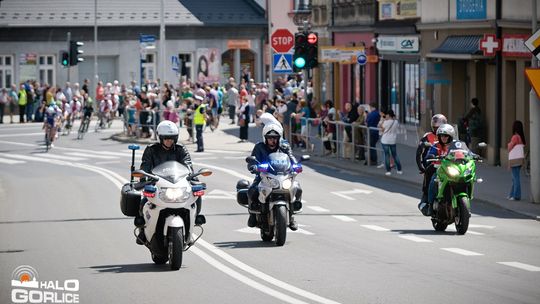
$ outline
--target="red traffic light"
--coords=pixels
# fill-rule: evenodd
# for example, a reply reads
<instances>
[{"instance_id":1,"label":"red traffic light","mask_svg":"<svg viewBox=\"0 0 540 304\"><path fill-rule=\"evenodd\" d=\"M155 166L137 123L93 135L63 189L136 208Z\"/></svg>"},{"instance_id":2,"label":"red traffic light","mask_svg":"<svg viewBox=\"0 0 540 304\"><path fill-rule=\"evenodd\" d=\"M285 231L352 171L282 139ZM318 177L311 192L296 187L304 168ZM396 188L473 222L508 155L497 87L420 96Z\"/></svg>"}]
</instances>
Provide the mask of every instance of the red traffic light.
<instances>
[{"instance_id":1,"label":"red traffic light","mask_svg":"<svg viewBox=\"0 0 540 304\"><path fill-rule=\"evenodd\" d=\"M309 44L313 44L317 43L318 39L317 35L314 33L310 33L307 38L307 40Z\"/></svg>"}]
</instances>

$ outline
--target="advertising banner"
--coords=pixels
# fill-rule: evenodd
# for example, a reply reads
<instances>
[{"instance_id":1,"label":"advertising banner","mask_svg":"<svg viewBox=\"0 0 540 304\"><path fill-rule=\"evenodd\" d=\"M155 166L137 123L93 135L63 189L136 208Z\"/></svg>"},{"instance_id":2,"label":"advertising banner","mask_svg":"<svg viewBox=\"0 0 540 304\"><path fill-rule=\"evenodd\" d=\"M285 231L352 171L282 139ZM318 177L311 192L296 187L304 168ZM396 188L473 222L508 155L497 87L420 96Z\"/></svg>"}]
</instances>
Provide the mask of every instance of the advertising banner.
<instances>
[{"instance_id":1,"label":"advertising banner","mask_svg":"<svg viewBox=\"0 0 540 304\"><path fill-rule=\"evenodd\" d=\"M197 82L204 82L209 83L216 82L220 81L221 69L221 53L219 49L215 48L198 48L196 54L197 61L196 78Z\"/></svg>"}]
</instances>

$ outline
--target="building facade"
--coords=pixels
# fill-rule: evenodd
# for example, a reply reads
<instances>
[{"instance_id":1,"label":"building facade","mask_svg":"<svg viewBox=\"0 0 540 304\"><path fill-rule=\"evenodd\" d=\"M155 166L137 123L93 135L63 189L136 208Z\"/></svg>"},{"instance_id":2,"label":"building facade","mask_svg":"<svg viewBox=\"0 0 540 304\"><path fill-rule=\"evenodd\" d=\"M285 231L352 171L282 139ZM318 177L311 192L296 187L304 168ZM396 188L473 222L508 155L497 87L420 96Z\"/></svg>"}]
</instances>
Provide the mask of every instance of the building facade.
<instances>
[{"instance_id":1,"label":"building facade","mask_svg":"<svg viewBox=\"0 0 540 304\"><path fill-rule=\"evenodd\" d=\"M259 81L264 80L263 52L267 34L267 21L264 10L257 2L237 0L229 1L190 1L164 0L164 12L162 16L159 1L127 0L104 1L54 0L36 4L36 1L22 0L5 0L0 2L0 87L8 87L12 83L33 79L53 85L62 85L65 81L80 82L85 78L94 79L94 54L97 58L99 80L110 82L116 79L123 83L145 80L156 80L162 74L165 81L175 84L187 79L204 82L223 81L230 76L254 78ZM67 49L68 31L72 40L83 42L83 62L68 69L59 64L59 51ZM160 39L160 25L162 17L165 27L165 39ZM164 48L164 65L160 64L160 48ZM94 43L95 20L97 24L97 44Z\"/></svg>"}]
</instances>

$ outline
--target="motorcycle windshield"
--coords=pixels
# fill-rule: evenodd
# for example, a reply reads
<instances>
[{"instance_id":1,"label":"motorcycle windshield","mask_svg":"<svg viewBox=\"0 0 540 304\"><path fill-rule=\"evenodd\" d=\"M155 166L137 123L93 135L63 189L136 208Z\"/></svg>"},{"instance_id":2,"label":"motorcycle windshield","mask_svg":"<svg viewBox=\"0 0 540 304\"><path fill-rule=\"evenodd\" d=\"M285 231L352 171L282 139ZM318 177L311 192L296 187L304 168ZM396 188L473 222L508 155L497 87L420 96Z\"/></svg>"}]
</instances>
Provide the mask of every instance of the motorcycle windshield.
<instances>
[{"instance_id":1,"label":"motorcycle windshield","mask_svg":"<svg viewBox=\"0 0 540 304\"><path fill-rule=\"evenodd\" d=\"M172 183L177 183L181 179L186 177L190 172L187 166L175 161L167 161L155 167L152 171L153 174L168 181Z\"/></svg>"},{"instance_id":2,"label":"motorcycle windshield","mask_svg":"<svg viewBox=\"0 0 540 304\"><path fill-rule=\"evenodd\" d=\"M465 162L466 158L469 154L469 150L466 144L462 142L458 141L457 141L455 142L454 142L450 145L448 153L446 157L447 158L454 161L459 162Z\"/></svg>"},{"instance_id":3,"label":"motorcycle windshield","mask_svg":"<svg viewBox=\"0 0 540 304\"><path fill-rule=\"evenodd\" d=\"M275 175L280 174L286 174L290 171L291 164L290 160L287 154L280 152L274 152L276 153L271 153L269 156L269 164L271 168L271 173Z\"/></svg>"}]
</instances>

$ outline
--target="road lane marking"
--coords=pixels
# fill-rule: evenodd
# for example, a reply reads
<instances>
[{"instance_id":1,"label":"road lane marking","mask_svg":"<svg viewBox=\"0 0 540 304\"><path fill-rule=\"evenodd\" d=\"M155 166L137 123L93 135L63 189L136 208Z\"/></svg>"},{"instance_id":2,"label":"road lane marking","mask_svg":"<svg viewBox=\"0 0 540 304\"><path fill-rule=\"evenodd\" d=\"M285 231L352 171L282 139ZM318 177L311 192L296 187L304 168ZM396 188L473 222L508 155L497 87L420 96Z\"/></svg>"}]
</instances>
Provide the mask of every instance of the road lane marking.
<instances>
[{"instance_id":1,"label":"road lane marking","mask_svg":"<svg viewBox=\"0 0 540 304\"><path fill-rule=\"evenodd\" d=\"M221 150L207 149L204 151L209 152L217 153L234 154L242 154L251 153L249 152L235 151L225 150ZM244 157L243 157L244 159L246 158Z\"/></svg>"},{"instance_id":2,"label":"road lane marking","mask_svg":"<svg viewBox=\"0 0 540 304\"><path fill-rule=\"evenodd\" d=\"M378 231L382 231L387 232L391 230L380 226L374 225L360 225L363 227L371 230Z\"/></svg>"},{"instance_id":3,"label":"road lane marking","mask_svg":"<svg viewBox=\"0 0 540 304\"><path fill-rule=\"evenodd\" d=\"M104 161L94 163L97 165L108 164L119 163L122 161L118 160L113 160L111 161Z\"/></svg>"},{"instance_id":4,"label":"road lane marking","mask_svg":"<svg viewBox=\"0 0 540 304\"><path fill-rule=\"evenodd\" d=\"M9 164L11 165L16 164L26 163L26 161L17 160L13 160L5 158L0 158L0 163Z\"/></svg>"},{"instance_id":5,"label":"road lane marking","mask_svg":"<svg viewBox=\"0 0 540 304\"><path fill-rule=\"evenodd\" d=\"M273 285L279 287L288 291L304 297L313 301L325 304L336 304L340 303L317 295L294 286L279 280L260 271L240 261L221 250L201 239L196 244L196 247L200 245L223 259L233 265L252 275Z\"/></svg>"},{"instance_id":6,"label":"road lane marking","mask_svg":"<svg viewBox=\"0 0 540 304\"><path fill-rule=\"evenodd\" d=\"M63 154L70 155L84 157L90 158L105 159L118 159L118 157L117 156L99 155L94 154L96 153L91 153L73 152L66 152Z\"/></svg>"},{"instance_id":7,"label":"road lane marking","mask_svg":"<svg viewBox=\"0 0 540 304\"><path fill-rule=\"evenodd\" d=\"M234 160L240 159L244 159L247 157L243 156L227 156L223 157L223 159Z\"/></svg>"},{"instance_id":8,"label":"road lane marking","mask_svg":"<svg viewBox=\"0 0 540 304\"><path fill-rule=\"evenodd\" d=\"M27 133L9 134L1 134L0 137L1 138L15 137L28 136L40 136L38 135L44 136L44 132L40 132L36 133Z\"/></svg>"},{"instance_id":9,"label":"road lane marking","mask_svg":"<svg viewBox=\"0 0 540 304\"><path fill-rule=\"evenodd\" d=\"M469 228L478 228L493 229L496 227L494 226L487 225L473 224L469 224Z\"/></svg>"},{"instance_id":10,"label":"road lane marking","mask_svg":"<svg viewBox=\"0 0 540 304\"><path fill-rule=\"evenodd\" d=\"M235 230L235 231L248 234L254 234L259 235L260 233L260 228L245 227L240 229ZM300 228L296 231L290 231L289 229L288 233L302 234L307 235L315 235L315 234L309 231ZM299 225L300 227L304 225Z\"/></svg>"},{"instance_id":11,"label":"road lane marking","mask_svg":"<svg viewBox=\"0 0 540 304\"><path fill-rule=\"evenodd\" d=\"M287 303L300 304L307 304L307 302L302 301L282 293L257 282L238 272L218 261L195 246L191 248L192 252L197 255L211 265L224 273L241 282L249 286L269 295ZM203 240L199 240L200 243Z\"/></svg>"},{"instance_id":12,"label":"road lane marking","mask_svg":"<svg viewBox=\"0 0 540 304\"><path fill-rule=\"evenodd\" d=\"M319 206L308 206L306 207L316 212L329 212L329 210L321 207Z\"/></svg>"},{"instance_id":13,"label":"road lane marking","mask_svg":"<svg viewBox=\"0 0 540 304\"><path fill-rule=\"evenodd\" d=\"M85 158L60 155L42 153L40 154L35 154L36 157L40 157L54 159L62 160L67 161L80 161L85 160Z\"/></svg>"},{"instance_id":14,"label":"road lane marking","mask_svg":"<svg viewBox=\"0 0 540 304\"><path fill-rule=\"evenodd\" d=\"M404 239L416 242L425 242L423 243L432 242L434 241L427 239L412 235L399 235L399 237Z\"/></svg>"},{"instance_id":15,"label":"road lane marking","mask_svg":"<svg viewBox=\"0 0 540 304\"><path fill-rule=\"evenodd\" d=\"M535 266L518 262L498 262L496 263L500 264L525 270L533 272L538 272L540 271L540 267Z\"/></svg>"},{"instance_id":16,"label":"road lane marking","mask_svg":"<svg viewBox=\"0 0 540 304\"><path fill-rule=\"evenodd\" d=\"M484 255L484 254L466 250L458 248L440 248L443 250L458 254L468 256L480 256Z\"/></svg>"},{"instance_id":17,"label":"road lane marking","mask_svg":"<svg viewBox=\"0 0 540 304\"><path fill-rule=\"evenodd\" d=\"M468 234L479 235L486 235L483 233L469 230L467 232Z\"/></svg>"},{"instance_id":18,"label":"road lane marking","mask_svg":"<svg viewBox=\"0 0 540 304\"><path fill-rule=\"evenodd\" d=\"M216 189L213 190L204 195L204 199L225 199L236 200L236 193L234 192L227 191Z\"/></svg>"},{"instance_id":19,"label":"road lane marking","mask_svg":"<svg viewBox=\"0 0 540 304\"><path fill-rule=\"evenodd\" d=\"M347 216L339 215L335 215L331 216L333 217L344 222L357 222L357 220L353 218Z\"/></svg>"},{"instance_id":20,"label":"road lane marking","mask_svg":"<svg viewBox=\"0 0 540 304\"><path fill-rule=\"evenodd\" d=\"M348 194L370 194L373 192L369 190L358 189L354 189L352 190L330 192L333 194L341 197L348 200L356 200L355 198L347 195Z\"/></svg>"}]
</instances>

